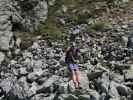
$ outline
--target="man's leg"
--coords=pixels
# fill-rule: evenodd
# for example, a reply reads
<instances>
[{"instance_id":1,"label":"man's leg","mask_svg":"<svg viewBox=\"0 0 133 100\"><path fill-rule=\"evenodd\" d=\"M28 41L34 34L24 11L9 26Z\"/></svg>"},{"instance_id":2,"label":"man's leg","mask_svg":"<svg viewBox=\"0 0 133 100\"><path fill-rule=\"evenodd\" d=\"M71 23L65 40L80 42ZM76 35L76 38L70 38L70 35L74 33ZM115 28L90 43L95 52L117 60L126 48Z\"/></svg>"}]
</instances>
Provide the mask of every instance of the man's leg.
<instances>
[{"instance_id":1,"label":"man's leg","mask_svg":"<svg viewBox=\"0 0 133 100\"><path fill-rule=\"evenodd\" d=\"M77 84L75 72L73 69L71 73L72 77L72 78L75 88L77 87Z\"/></svg>"},{"instance_id":2,"label":"man's leg","mask_svg":"<svg viewBox=\"0 0 133 100\"><path fill-rule=\"evenodd\" d=\"M76 80L78 84L78 88L80 84L80 73L78 67L75 72L76 76Z\"/></svg>"},{"instance_id":3,"label":"man's leg","mask_svg":"<svg viewBox=\"0 0 133 100\"><path fill-rule=\"evenodd\" d=\"M76 89L77 86L76 75L74 69L74 64L69 64L69 68L71 73L71 81L72 79L75 87Z\"/></svg>"}]
</instances>

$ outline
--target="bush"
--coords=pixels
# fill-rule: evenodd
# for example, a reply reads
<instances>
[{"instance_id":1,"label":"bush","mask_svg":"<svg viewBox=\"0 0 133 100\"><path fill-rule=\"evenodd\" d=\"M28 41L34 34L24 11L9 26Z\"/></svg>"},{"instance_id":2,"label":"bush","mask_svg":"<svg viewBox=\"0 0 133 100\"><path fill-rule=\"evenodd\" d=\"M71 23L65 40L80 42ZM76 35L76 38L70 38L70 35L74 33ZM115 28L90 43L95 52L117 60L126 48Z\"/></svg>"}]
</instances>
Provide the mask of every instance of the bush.
<instances>
[{"instance_id":1,"label":"bush","mask_svg":"<svg viewBox=\"0 0 133 100\"><path fill-rule=\"evenodd\" d=\"M95 24L91 25L91 29L96 30L96 31L101 30L105 27L105 23L101 22L96 22L98 23L93 23Z\"/></svg>"}]
</instances>

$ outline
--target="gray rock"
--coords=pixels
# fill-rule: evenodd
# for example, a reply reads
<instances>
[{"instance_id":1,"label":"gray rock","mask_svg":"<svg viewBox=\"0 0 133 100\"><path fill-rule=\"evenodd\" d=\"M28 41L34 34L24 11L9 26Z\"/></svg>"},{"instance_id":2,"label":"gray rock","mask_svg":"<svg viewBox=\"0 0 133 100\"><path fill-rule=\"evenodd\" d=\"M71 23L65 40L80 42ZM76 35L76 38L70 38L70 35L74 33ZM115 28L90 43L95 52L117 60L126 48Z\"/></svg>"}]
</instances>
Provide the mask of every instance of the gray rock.
<instances>
[{"instance_id":1,"label":"gray rock","mask_svg":"<svg viewBox=\"0 0 133 100\"><path fill-rule=\"evenodd\" d=\"M27 68L20 68L19 71L20 75L27 75L28 73L26 69Z\"/></svg>"},{"instance_id":2,"label":"gray rock","mask_svg":"<svg viewBox=\"0 0 133 100\"><path fill-rule=\"evenodd\" d=\"M118 83L120 83L124 82L124 75L121 75L113 73L111 75L112 80Z\"/></svg>"},{"instance_id":3,"label":"gray rock","mask_svg":"<svg viewBox=\"0 0 133 100\"><path fill-rule=\"evenodd\" d=\"M21 84L11 79L12 80L8 79L6 80L5 80L2 82L1 82L0 86L6 94L5 94L7 99L10 100L27 100L27 97L26 99L27 95L27 91L26 93L24 86L23 88L23 84Z\"/></svg>"},{"instance_id":4,"label":"gray rock","mask_svg":"<svg viewBox=\"0 0 133 100\"><path fill-rule=\"evenodd\" d=\"M122 36L122 42L125 47L127 47L128 39L128 37L126 36Z\"/></svg>"},{"instance_id":5,"label":"gray rock","mask_svg":"<svg viewBox=\"0 0 133 100\"><path fill-rule=\"evenodd\" d=\"M51 7L52 6L54 5L56 0L49 0L48 3Z\"/></svg>"},{"instance_id":6,"label":"gray rock","mask_svg":"<svg viewBox=\"0 0 133 100\"><path fill-rule=\"evenodd\" d=\"M3 80L0 84L0 86L5 93L8 94L11 89L13 85L13 81L15 81L10 79L7 79Z\"/></svg>"},{"instance_id":7,"label":"gray rock","mask_svg":"<svg viewBox=\"0 0 133 100\"><path fill-rule=\"evenodd\" d=\"M118 93L122 96L127 96L129 94L129 90L127 86L126 88L126 86L121 84L122 85L117 86Z\"/></svg>"},{"instance_id":8,"label":"gray rock","mask_svg":"<svg viewBox=\"0 0 133 100\"><path fill-rule=\"evenodd\" d=\"M16 46L19 47L20 47L22 40L19 38L17 38L16 42Z\"/></svg>"},{"instance_id":9,"label":"gray rock","mask_svg":"<svg viewBox=\"0 0 133 100\"><path fill-rule=\"evenodd\" d=\"M87 72L83 71L81 71L80 74L80 86L81 88L87 90L85 89L89 89L89 81L87 76Z\"/></svg>"},{"instance_id":10,"label":"gray rock","mask_svg":"<svg viewBox=\"0 0 133 100\"><path fill-rule=\"evenodd\" d=\"M66 65L65 60L65 54L62 54L62 56L59 61L62 66Z\"/></svg>"},{"instance_id":11,"label":"gray rock","mask_svg":"<svg viewBox=\"0 0 133 100\"><path fill-rule=\"evenodd\" d=\"M40 60L34 60L33 63L33 67L35 70L38 69L42 68L43 64L44 63Z\"/></svg>"},{"instance_id":12,"label":"gray rock","mask_svg":"<svg viewBox=\"0 0 133 100\"><path fill-rule=\"evenodd\" d=\"M89 90L90 100L99 100L100 98L100 96L98 92L94 90Z\"/></svg>"},{"instance_id":13,"label":"gray rock","mask_svg":"<svg viewBox=\"0 0 133 100\"><path fill-rule=\"evenodd\" d=\"M98 100L106 100L106 93L103 93L100 95L100 99Z\"/></svg>"},{"instance_id":14,"label":"gray rock","mask_svg":"<svg viewBox=\"0 0 133 100\"><path fill-rule=\"evenodd\" d=\"M33 57L32 53L26 50L22 53L23 55L23 56L24 59L28 58L32 58Z\"/></svg>"},{"instance_id":15,"label":"gray rock","mask_svg":"<svg viewBox=\"0 0 133 100\"><path fill-rule=\"evenodd\" d=\"M110 88L108 94L109 94L111 98L118 98L120 96L118 92L116 87L117 87L118 84L112 81L110 84Z\"/></svg>"},{"instance_id":16,"label":"gray rock","mask_svg":"<svg viewBox=\"0 0 133 100\"><path fill-rule=\"evenodd\" d=\"M119 64L115 64L115 69L122 70L129 69L130 68L130 64L121 64L117 63Z\"/></svg>"},{"instance_id":17,"label":"gray rock","mask_svg":"<svg viewBox=\"0 0 133 100\"><path fill-rule=\"evenodd\" d=\"M0 49L5 50L9 50L11 44L9 44L13 42L12 38L13 34L11 31L12 29L11 19L10 21L11 11L7 8L10 8L10 1L8 0L1 0L0 3L0 14L1 12L0 17L0 41L1 39L0 45Z\"/></svg>"},{"instance_id":18,"label":"gray rock","mask_svg":"<svg viewBox=\"0 0 133 100\"><path fill-rule=\"evenodd\" d=\"M36 81L39 85L42 85L47 79L47 77L42 77L40 78Z\"/></svg>"},{"instance_id":19,"label":"gray rock","mask_svg":"<svg viewBox=\"0 0 133 100\"><path fill-rule=\"evenodd\" d=\"M104 71L98 71L96 72L97 71L89 73L87 75L89 80L92 80L97 78L101 76L103 72Z\"/></svg>"},{"instance_id":20,"label":"gray rock","mask_svg":"<svg viewBox=\"0 0 133 100\"><path fill-rule=\"evenodd\" d=\"M129 81L133 81L133 69L129 70L128 69L124 76L125 78L125 80Z\"/></svg>"},{"instance_id":21,"label":"gray rock","mask_svg":"<svg viewBox=\"0 0 133 100\"><path fill-rule=\"evenodd\" d=\"M36 42L34 42L31 48L34 49L36 49L40 48L39 44Z\"/></svg>"},{"instance_id":22,"label":"gray rock","mask_svg":"<svg viewBox=\"0 0 133 100\"><path fill-rule=\"evenodd\" d=\"M1 51L0 53L0 64L4 61L5 57L5 56Z\"/></svg>"},{"instance_id":23,"label":"gray rock","mask_svg":"<svg viewBox=\"0 0 133 100\"><path fill-rule=\"evenodd\" d=\"M64 94L68 93L68 83L66 82L59 84L58 92Z\"/></svg>"},{"instance_id":24,"label":"gray rock","mask_svg":"<svg viewBox=\"0 0 133 100\"><path fill-rule=\"evenodd\" d=\"M38 87L36 86L38 86L36 82L34 82L30 85L32 86L27 90L28 92L28 97L30 97L36 94L37 90Z\"/></svg>"},{"instance_id":25,"label":"gray rock","mask_svg":"<svg viewBox=\"0 0 133 100\"><path fill-rule=\"evenodd\" d=\"M9 50L10 46L9 42L10 44L12 40L11 41L13 33L9 31L0 31L0 41L1 39L0 45L0 49L3 50Z\"/></svg>"},{"instance_id":26,"label":"gray rock","mask_svg":"<svg viewBox=\"0 0 133 100\"><path fill-rule=\"evenodd\" d=\"M78 100L78 97L74 96L76 95L70 94L61 94L58 98L58 100Z\"/></svg>"},{"instance_id":27,"label":"gray rock","mask_svg":"<svg viewBox=\"0 0 133 100\"><path fill-rule=\"evenodd\" d=\"M115 98L111 98L108 100L122 100L118 97L113 97Z\"/></svg>"},{"instance_id":28,"label":"gray rock","mask_svg":"<svg viewBox=\"0 0 133 100\"><path fill-rule=\"evenodd\" d=\"M68 86L69 92L74 92L75 91L75 87L73 81L72 80L68 82Z\"/></svg>"},{"instance_id":29,"label":"gray rock","mask_svg":"<svg viewBox=\"0 0 133 100\"><path fill-rule=\"evenodd\" d=\"M51 95L46 97L46 95L44 94L38 94L34 96L30 99L33 100L54 100L55 94L49 94Z\"/></svg>"},{"instance_id":30,"label":"gray rock","mask_svg":"<svg viewBox=\"0 0 133 100\"><path fill-rule=\"evenodd\" d=\"M97 80L100 86L98 86L100 91L102 91L104 93L108 93L110 84L109 73L105 72L107 73L103 73L101 79L99 80Z\"/></svg>"},{"instance_id":31,"label":"gray rock","mask_svg":"<svg viewBox=\"0 0 133 100\"><path fill-rule=\"evenodd\" d=\"M39 76L40 78L43 73L43 71L41 70L36 70L36 71L28 74L27 79L30 83L31 82L38 80L36 79L39 79Z\"/></svg>"},{"instance_id":32,"label":"gray rock","mask_svg":"<svg viewBox=\"0 0 133 100\"><path fill-rule=\"evenodd\" d=\"M59 78L59 76L54 75L52 76L40 86L38 88L37 92L40 93L44 93L42 92L47 93L52 92L54 89L53 85Z\"/></svg>"},{"instance_id":33,"label":"gray rock","mask_svg":"<svg viewBox=\"0 0 133 100\"><path fill-rule=\"evenodd\" d=\"M82 100L90 100L90 95L79 95L79 98L77 99Z\"/></svg>"}]
</instances>

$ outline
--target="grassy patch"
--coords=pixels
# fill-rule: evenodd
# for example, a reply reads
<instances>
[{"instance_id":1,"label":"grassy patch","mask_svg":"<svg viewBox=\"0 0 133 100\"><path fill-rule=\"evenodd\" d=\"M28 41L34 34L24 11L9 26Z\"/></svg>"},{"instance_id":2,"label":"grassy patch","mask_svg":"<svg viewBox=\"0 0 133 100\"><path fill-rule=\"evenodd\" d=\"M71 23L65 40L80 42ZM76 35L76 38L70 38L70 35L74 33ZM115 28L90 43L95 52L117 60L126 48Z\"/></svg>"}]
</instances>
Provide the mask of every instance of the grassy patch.
<instances>
[{"instance_id":1,"label":"grassy patch","mask_svg":"<svg viewBox=\"0 0 133 100\"><path fill-rule=\"evenodd\" d=\"M29 40L36 36L36 34L29 32L15 32L15 36L22 39L22 41Z\"/></svg>"},{"instance_id":2,"label":"grassy patch","mask_svg":"<svg viewBox=\"0 0 133 100\"><path fill-rule=\"evenodd\" d=\"M92 24L90 28L97 31L100 30L101 30L105 27L105 23L101 22L97 22L93 24Z\"/></svg>"},{"instance_id":3,"label":"grassy patch","mask_svg":"<svg viewBox=\"0 0 133 100\"><path fill-rule=\"evenodd\" d=\"M36 33L36 34L45 36L49 39L53 41L54 41L58 40L56 41L61 40L64 38L65 33L63 33L64 28L59 24L58 25L58 21L57 23L56 20L51 18L50 20L50 18L44 23L46 24L41 24L38 29Z\"/></svg>"}]
</instances>

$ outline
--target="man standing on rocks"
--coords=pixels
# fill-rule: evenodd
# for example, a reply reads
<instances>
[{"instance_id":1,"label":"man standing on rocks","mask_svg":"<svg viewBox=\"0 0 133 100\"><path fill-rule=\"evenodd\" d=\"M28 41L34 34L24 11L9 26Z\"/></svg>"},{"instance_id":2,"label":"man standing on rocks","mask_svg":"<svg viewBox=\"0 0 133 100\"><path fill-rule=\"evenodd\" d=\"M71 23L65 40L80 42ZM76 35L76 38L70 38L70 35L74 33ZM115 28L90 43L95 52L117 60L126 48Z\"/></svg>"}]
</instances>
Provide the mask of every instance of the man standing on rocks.
<instances>
[{"instance_id":1,"label":"man standing on rocks","mask_svg":"<svg viewBox=\"0 0 133 100\"><path fill-rule=\"evenodd\" d=\"M75 47L75 42L72 42L69 48L67 48L66 53L65 61L68 66L69 71L70 69L71 75L71 79L73 80L75 87L75 88L79 88L80 86L80 76L78 66L77 62L78 64L79 53L79 49Z\"/></svg>"}]
</instances>

